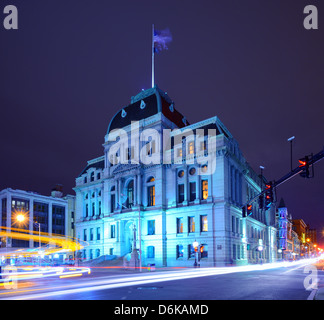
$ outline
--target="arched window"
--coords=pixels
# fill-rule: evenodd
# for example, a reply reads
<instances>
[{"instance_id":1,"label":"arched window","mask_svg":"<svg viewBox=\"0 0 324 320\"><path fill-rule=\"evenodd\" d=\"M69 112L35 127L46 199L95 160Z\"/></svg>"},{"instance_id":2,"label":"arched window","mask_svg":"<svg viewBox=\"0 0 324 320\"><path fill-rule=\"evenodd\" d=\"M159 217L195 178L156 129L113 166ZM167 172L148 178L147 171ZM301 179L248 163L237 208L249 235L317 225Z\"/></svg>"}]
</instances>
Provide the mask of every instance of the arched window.
<instances>
[{"instance_id":1,"label":"arched window","mask_svg":"<svg viewBox=\"0 0 324 320\"><path fill-rule=\"evenodd\" d=\"M132 180L128 183L127 188L127 195L126 206L127 208L131 208L133 206L134 202L134 181Z\"/></svg>"},{"instance_id":2,"label":"arched window","mask_svg":"<svg viewBox=\"0 0 324 320\"><path fill-rule=\"evenodd\" d=\"M156 179L152 176L148 178L147 183L154 182L155 180Z\"/></svg>"}]
</instances>

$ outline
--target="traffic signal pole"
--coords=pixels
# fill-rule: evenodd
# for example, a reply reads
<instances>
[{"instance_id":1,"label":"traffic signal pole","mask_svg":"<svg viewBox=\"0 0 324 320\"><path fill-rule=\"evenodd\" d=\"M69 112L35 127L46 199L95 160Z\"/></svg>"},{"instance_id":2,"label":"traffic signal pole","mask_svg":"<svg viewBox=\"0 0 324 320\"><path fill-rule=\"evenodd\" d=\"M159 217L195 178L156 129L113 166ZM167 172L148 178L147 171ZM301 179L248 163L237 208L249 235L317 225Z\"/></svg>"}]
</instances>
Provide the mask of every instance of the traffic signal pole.
<instances>
[{"instance_id":1,"label":"traffic signal pole","mask_svg":"<svg viewBox=\"0 0 324 320\"><path fill-rule=\"evenodd\" d=\"M272 184L272 188L273 190L279 186L297 175L302 173L305 169L305 165L301 165L292 170L284 176L282 177L278 180L273 182ZM324 157L324 147L323 150L309 158L306 165L309 167L313 166L315 163L323 159ZM248 206L265 193L266 193L266 189L264 190L263 190L257 195L249 200L243 207L244 209Z\"/></svg>"}]
</instances>

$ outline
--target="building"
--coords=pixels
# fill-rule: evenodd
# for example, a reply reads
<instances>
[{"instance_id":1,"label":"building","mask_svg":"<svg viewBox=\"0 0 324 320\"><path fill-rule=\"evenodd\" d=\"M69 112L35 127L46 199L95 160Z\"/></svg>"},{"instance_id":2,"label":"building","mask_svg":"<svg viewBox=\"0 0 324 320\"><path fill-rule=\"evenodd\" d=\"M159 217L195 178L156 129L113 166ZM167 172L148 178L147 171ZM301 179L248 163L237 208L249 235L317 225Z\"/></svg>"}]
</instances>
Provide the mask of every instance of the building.
<instances>
[{"instance_id":1,"label":"building","mask_svg":"<svg viewBox=\"0 0 324 320\"><path fill-rule=\"evenodd\" d=\"M288 212L288 210L285 204L283 199L281 199L278 208L276 219L278 246L278 255L279 259L290 260L294 260L300 258L300 243L297 232L293 230L293 226L292 217Z\"/></svg>"},{"instance_id":2,"label":"building","mask_svg":"<svg viewBox=\"0 0 324 320\"><path fill-rule=\"evenodd\" d=\"M238 143L217 116L190 125L185 117L174 108L174 103L167 94L155 86L132 97L130 104L117 112L110 122L103 142L103 154L97 158L89 161L84 169L76 179L75 189L76 194L75 225L77 238L89 243L82 253L85 260L94 259L104 255L127 257L135 247L141 250L142 265L153 264L160 266L193 266L198 257L201 266L236 265L276 260L277 245L275 223L275 209L261 210L257 204L253 203L253 215L242 219L242 205L261 191L262 181L249 165L239 149ZM197 241L198 248L193 247Z\"/></svg>"},{"instance_id":3,"label":"building","mask_svg":"<svg viewBox=\"0 0 324 320\"><path fill-rule=\"evenodd\" d=\"M317 244L317 233L316 229L311 228L310 225L307 225L306 230L306 242L308 238L309 240L310 238L310 242L314 244Z\"/></svg>"},{"instance_id":4,"label":"building","mask_svg":"<svg viewBox=\"0 0 324 320\"><path fill-rule=\"evenodd\" d=\"M0 216L1 226L3 230L8 230L14 233L14 228L23 229L32 233L46 233L50 235L68 235L69 225L68 227L69 215L68 201L63 198L61 187L57 186L52 191L51 196L47 196L41 195L35 192L21 190L17 190L9 188L0 191ZM14 237L6 237L1 239L1 247L0 252L6 252L24 248L29 249L39 248L40 243L32 239L26 240L16 239ZM22 214L25 218L23 222L18 221L17 216ZM67 256L62 254L57 259L62 262ZM42 246L47 244L42 244Z\"/></svg>"}]
</instances>

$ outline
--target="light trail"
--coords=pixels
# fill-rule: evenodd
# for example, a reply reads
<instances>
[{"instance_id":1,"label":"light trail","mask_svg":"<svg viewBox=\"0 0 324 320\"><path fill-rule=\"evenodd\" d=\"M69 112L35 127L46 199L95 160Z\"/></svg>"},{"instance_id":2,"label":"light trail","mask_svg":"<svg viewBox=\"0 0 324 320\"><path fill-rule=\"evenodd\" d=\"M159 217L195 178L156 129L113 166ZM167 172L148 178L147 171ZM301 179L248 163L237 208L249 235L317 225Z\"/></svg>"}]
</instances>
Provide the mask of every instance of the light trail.
<instances>
[{"instance_id":1,"label":"light trail","mask_svg":"<svg viewBox=\"0 0 324 320\"><path fill-rule=\"evenodd\" d=\"M59 253L72 252L83 249L87 244L86 242L77 240L76 238L55 234L51 234L43 232L39 233L39 232L22 229L14 228L0 227L0 238L10 238L27 241L31 240L42 243L47 245L32 251L29 249L22 249L14 250L14 248L7 248L12 250L11 251L1 252L0 255L3 256L13 256L13 255L25 257L39 255L39 251L41 248L43 256L44 255Z\"/></svg>"},{"instance_id":2,"label":"light trail","mask_svg":"<svg viewBox=\"0 0 324 320\"><path fill-rule=\"evenodd\" d=\"M144 285L153 283L188 279L200 277L228 274L233 273L267 270L285 267L302 266L302 265L315 263L319 258L314 259L308 259L307 261L303 260L292 262L285 262L271 263L260 265L253 265L233 267L208 268L196 269L188 269L180 271L165 271L154 274L137 274L111 279L106 278L97 280L90 281L86 283L78 283L68 288L70 289L52 291L59 288L53 288L51 292L45 292L41 293L16 296L5 298L11 300L46 299L52 297L63 295L75 294L87 292L119 288L130 286ZM46 291L48 288L44 288Z\"/></svg>"},{"instance_id":3,"label":"light trail","mask_svg":"<svg viewBox=\"0 0 324 320\"><path fill-rule=\"evenodd\" d=\"M90 274L91 272L90 268L83 267L73 268L71 271L71 268L57 267L47 267L43 268L34 268L35 271L19 272L17 267L17 272L3 272L0 274L1 278L0 280L0 284L6 283L10 280L11 281L20 281L25 280L38 279L50 277L57 277L63 275L64 277L73 276L74 274L78 274L82 275L88 273L86 274ZM22 268L20 269L24 270L27 268Z\"/></svg>"}]
</instances>

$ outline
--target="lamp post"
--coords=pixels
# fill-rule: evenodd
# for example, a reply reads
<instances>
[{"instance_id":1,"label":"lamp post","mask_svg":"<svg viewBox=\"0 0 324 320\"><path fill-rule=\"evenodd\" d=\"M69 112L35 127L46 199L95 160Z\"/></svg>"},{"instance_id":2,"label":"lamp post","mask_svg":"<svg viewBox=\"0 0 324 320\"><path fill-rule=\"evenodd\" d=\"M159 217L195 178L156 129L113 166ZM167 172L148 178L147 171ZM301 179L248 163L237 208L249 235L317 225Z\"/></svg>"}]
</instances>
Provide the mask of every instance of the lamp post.
<instances>
[{"instance_id":1,"label":"lamp post","mask_svg":"<svg viewBox=\"0 0 324 320\"><path fill-rule=\"evenodd\" d=\"M35 224L38 225L39 237L39 248L38 252L39 256L39 266L41 266L41 243L40 230L40 226L41 226L39 222L36 221Z\"/></svg>"},{"instance_id":2,"label":"lamp post","mask_svg":"<svg viewBox=\"0 0 324 320\"><path fill-rule=\"evenodd\" d=\"M193 245L195 252L195 259L194 266L195 268L199 265L197 263L197 259L198 249L199 243L195 240L193 243Z\"/></svg>"}]
</instances>

